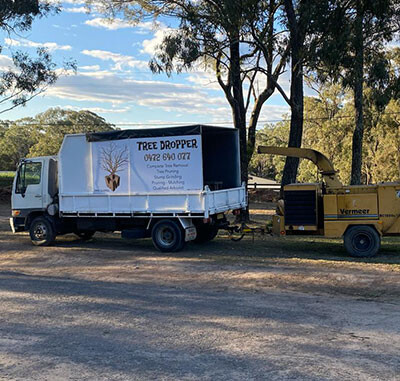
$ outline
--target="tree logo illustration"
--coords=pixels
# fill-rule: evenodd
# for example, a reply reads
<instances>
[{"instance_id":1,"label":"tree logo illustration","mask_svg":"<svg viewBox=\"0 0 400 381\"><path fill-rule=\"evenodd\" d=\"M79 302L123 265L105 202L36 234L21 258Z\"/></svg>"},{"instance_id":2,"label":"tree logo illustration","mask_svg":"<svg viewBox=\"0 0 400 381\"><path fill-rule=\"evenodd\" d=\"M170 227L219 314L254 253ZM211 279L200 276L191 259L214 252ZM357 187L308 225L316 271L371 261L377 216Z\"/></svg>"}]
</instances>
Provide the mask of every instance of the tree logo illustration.
<instances>
[{"instance_id":1,"label":"tree logo illustration","mask_svg":"<svg viewBox=\"0 0 400 381\"><path fill-rule=\"evenodd\" d=\"M102 169L109 173L105 178L105 182L107 186L110 190L114 192L120 185L121 180L119 175L116 173L123 171L129 163L128 147L125 145L122 147L118 147L118 145L112 142L105 147L101 147L100 152L100 161Z\"/></svg>"}]
</instances>

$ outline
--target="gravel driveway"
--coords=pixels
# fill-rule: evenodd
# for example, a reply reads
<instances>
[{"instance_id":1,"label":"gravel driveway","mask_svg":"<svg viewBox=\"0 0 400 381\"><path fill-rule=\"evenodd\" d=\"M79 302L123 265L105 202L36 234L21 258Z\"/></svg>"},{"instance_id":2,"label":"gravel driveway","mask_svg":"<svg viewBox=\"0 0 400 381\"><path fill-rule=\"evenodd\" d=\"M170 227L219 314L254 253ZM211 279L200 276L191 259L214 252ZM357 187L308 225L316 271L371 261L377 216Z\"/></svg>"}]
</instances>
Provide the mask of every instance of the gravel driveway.
<instances>
[{"instance_id":1,"label":"gravel driveway","mask_svg":"<svg viewBox=\"0 0 400 381\"><path fill-rule=\"evenodd\" d=\"M60 237L56 246L47 248L32 247L26 234L11 235L7 225L8 206L2 205L0 212L0 380L316 380L400 380L400 307L399 266L394 264L348 262L331 258L326 261L297 253L294 257L283 251L275 255L254 256L249 254L267 245L272 252L275 243L243 241L235 245L223 238L202 247L190 245L182 254L170 256L156 252L149 241L127 242L119 240L117 235L98 235L90 242L83 242L71 236Z\"/></svg>"}]
</instances>

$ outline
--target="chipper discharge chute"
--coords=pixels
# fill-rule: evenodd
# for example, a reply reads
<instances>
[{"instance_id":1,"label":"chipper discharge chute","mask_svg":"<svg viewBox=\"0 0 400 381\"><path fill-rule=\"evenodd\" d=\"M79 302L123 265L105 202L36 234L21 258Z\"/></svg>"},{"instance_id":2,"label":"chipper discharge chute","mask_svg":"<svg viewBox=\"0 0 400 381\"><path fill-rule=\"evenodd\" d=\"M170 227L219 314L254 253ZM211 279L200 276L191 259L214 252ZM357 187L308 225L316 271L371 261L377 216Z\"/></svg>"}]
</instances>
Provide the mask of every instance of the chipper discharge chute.
<instances>
[{"instance_id":1,"label":"chipper discharge chute","mask_svg":"<svg viewBox=\"0 0 400 381\"><path fill-rule=\"evenodd\" d=\"M381 247L381 236L400 235L400 183L383 183L375 185L366 185L346 186L342 185L330 160L320 152L311 149L274 147L259 146L258 153L264 154L272 154L309 159L318 167L323 179L320 183L304 184L297 183L284 186L283 193L283 200L279 201L277 213L273 218L273 232L280 235L293 234L301 234L320 235L333 238L343 237L346 250L350 255L358 257L370 257L376 255Z\"/></svg>"}]
</instances>

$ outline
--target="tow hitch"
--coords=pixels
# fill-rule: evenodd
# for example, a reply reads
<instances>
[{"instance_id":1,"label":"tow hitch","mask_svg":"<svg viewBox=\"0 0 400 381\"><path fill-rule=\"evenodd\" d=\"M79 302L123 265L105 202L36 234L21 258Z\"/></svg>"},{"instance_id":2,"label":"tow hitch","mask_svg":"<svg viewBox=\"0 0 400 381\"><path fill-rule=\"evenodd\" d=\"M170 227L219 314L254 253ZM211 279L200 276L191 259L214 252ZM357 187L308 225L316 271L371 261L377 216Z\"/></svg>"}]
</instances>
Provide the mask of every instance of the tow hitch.
<instances>
[{"instance_id":1,"label":"tow hitch","mask_svg":"<svg viewBox=\"0 0 400 381\"><path fill-rule=\"evenodd\" d=\"M240 224L242 225L236 226L227 226L226 229L228 231L229 237L232 241L237 242L241 240L242 240L245 235L250 235L252 236L252 240L254 243L254 239L256 234L263 235L267 232L265 228L257 227L250 227L244 223Z\"/></svg>"}]
</instances>

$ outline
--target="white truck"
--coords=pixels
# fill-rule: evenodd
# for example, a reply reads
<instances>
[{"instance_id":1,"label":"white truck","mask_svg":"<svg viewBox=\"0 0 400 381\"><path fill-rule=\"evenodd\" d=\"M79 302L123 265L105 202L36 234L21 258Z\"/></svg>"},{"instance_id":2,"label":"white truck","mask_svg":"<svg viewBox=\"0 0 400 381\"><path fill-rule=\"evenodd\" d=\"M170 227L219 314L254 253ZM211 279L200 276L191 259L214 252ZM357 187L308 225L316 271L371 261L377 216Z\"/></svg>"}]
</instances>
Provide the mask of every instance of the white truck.
<instances>
[{"instance_id":1,"label":"white truck","mask_svg":"<svg viewBox=\"0 0 400 381\"><path fill-rule=\"evenodd\" d=\"M238 133L236 129L196 125L180 127L125 130L97 133L66 135L58 156L22 159L15 176L12 194L12 215L10 223L13 232L29 231L32 243L38 246L52 244L57 235L74 233L83 239L89 239L98 231L107 232L120 231L123 238L142 238L151 237L156 248L162 251L180 251L187 241L195 240L201 242L213 239L220 228L227 226L226 213L232 210L235 214L247 207L247 195L245 186L240 179L240 154Z\"/></svg>"}]
</instances>

